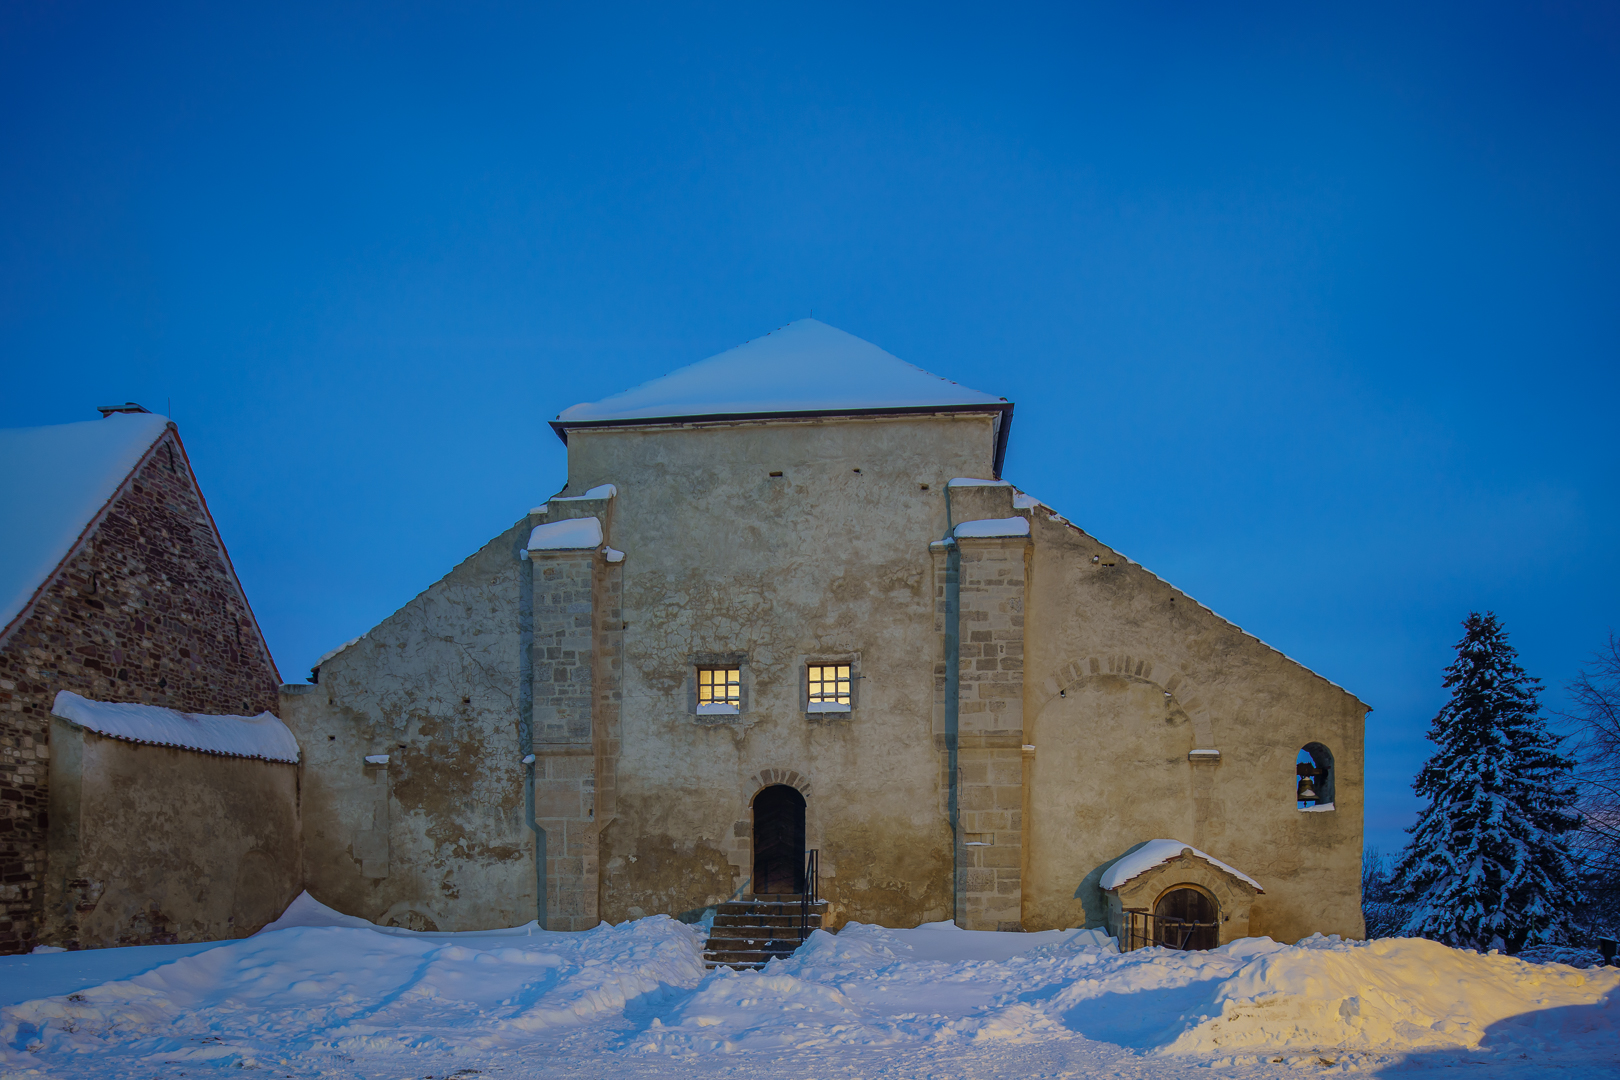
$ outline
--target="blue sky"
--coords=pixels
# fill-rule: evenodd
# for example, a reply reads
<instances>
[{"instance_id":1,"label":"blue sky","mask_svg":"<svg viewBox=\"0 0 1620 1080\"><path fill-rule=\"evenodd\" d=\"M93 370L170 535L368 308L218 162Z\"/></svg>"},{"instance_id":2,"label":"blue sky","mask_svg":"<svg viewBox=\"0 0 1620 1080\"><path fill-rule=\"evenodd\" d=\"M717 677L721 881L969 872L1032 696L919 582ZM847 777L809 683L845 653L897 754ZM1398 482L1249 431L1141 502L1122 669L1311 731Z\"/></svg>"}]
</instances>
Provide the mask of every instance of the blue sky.
<instances>
[{"instance_id":1,"label":"blue sky","mask_svg":"<svg viewBox=\"0 0 1620 1080\"><path fill-rule=\"evenodd\" d=\"M1469 609L1496 609L1552 704L1617 618L1616 283L1620 16L1607 4L1114 5L614 5L121 5L49 3L0 8L0 426L93 418L93 405L131 399L173 413L284 676L297 681L320 653L379 621L563 482L563 449L544 422L569 403L602 397L811 313L935 372L1018 402L1007 475L1104 540L1370 703L1368 841L1399 847L1445 664Z\"/></svg>"}]
</instances>

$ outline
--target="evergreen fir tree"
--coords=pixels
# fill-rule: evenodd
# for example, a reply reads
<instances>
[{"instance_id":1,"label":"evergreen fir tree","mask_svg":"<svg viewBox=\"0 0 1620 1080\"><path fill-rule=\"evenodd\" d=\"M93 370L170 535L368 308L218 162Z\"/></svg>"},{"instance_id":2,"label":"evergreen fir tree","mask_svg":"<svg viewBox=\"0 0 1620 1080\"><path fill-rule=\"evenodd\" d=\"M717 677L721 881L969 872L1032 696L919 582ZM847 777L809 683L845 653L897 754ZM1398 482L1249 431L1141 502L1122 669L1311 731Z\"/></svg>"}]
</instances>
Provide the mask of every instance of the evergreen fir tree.
<instances>
[{"instance_id":1,"label":"evergreen fir tree","mask_svg":"<svg viewBox=\"0 0 1620 1080\"><path fill-rule=\"evenodd\" d=\"M1409 831L1414 835L1395 872L1399 897L1414 906L1402 932L1481 951L1495 947L1511 954L1530 944L1554 942L1580 896L1565 835L1580 825L1570 773L1574 762L1558 753L1560 740L1548 732L1539 713L1540 680L1527 676L1494 613L1471 613L1444 684L1452 696L1432 722L1428 738L1438 747L1414 781L1414 789L1430 803Z\"/></svg>"}]
</instances>

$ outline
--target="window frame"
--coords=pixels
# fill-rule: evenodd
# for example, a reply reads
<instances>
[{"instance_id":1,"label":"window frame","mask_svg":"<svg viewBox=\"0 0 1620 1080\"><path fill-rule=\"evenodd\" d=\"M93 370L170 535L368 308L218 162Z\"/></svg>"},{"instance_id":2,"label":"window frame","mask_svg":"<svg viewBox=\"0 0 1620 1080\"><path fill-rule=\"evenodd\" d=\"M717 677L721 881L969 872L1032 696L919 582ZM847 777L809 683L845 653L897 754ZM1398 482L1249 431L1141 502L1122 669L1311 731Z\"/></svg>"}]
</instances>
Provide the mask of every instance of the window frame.
<instances>
[{"instance_id":1,"label":"window frame","mask_svg":"<svg viewBox=\"0 0 1620 1080\"><path fill-rule=\"evenodd\" d=\"M806 711L814 713L838 713L851 711L853 707L853 665L846 662L822 662L810 661L805 664L806 694ZM826 676L827 671L833 672L831 679ZM825 687L832 686L830 693Z\"/></svg>"},{"instance_id":2,"label":"window frame","mask_svg":"<svg viewBox=\"0 0 1620 1080\"><path fill-rule=\"evenodd\" d=\"M750 699L750 681L747 656L742 653L696 653L688 656L686 686L687 714L707 722L721 722L738 718L749 711ZM702 701L702 672L718 670L737 670L735 699L717 703Z\"/></svg>"},{"instance_id":3,"label":"window frame","mask_svg":"<svg viewBox=\"0 0 1620 1080\"><path fill-rule=\"evenodd\" d=\"M834 719L848 719L856 710L860 704L859 691L861 680L858 654L831 655L824 654L804 657L799 666L799 708L809 720ZM848 668L848 702L826 701L812 701L810 675L812 668Z\"/></svg>"},{"instance_id":4,"label":"window frame","mask_svg":"<svg viewBox=\"0 0 1620 1080\"><path fill-rule=\"evenodd\" d=\"M740 664L695 665L696 691L696 705L700 715L735 715L740 713L742 701L742 670ZM713 691L717 685L728 691L717 701ZM717 675L731 676L718 680L713 677ZM705 690L709 691L709 700L705 701Z\"/></svg>"}]
</instances>

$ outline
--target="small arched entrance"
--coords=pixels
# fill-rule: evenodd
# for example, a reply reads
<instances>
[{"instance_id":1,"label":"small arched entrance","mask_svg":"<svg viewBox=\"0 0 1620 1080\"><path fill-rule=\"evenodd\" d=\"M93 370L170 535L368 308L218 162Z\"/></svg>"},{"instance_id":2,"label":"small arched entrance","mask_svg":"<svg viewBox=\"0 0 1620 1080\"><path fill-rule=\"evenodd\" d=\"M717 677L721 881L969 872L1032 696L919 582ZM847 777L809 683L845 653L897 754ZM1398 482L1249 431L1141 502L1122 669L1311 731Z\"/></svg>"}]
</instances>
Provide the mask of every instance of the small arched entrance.
<instances>
[{"instance_id":1,"label":"small arched entrance","mask_svg":"<svg viewBox=\"0 0 1620 1080\"><path fill-rule=\"evenodd\" d=\"M1154 944L1163 947L1191 951L1214 949L1219 943L1219 908L1213 897L1203 890L1189 885L1178 885L1167 890L1154 905Z\"/></svg>"},{"instance_id":2,"label":"small arched entrance","mask_svg":"<svg viewBox=\"0 0 1620 1080\"><path fill-rule=\"evenodd\" d=\"M779 784L766 787L755 796L753 803L753 829L754 857L753 890L755 894L797 894L802 892L805 845L805 799L794 787Z\"/></svg>"}]
</instances>

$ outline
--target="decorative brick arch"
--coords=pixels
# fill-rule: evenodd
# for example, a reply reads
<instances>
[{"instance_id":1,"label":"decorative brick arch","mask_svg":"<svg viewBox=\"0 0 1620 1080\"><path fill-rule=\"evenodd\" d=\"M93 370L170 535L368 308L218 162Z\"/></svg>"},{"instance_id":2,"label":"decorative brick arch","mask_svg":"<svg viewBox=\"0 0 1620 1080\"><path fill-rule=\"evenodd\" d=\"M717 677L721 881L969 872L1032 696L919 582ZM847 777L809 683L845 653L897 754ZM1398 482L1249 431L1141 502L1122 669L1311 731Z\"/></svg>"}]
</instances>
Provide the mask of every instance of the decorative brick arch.
<instances>
[{"instance_id":1,"label":"decorative brick arch","mask_svg":"<svg viewBox=\"0 0 1620 1080\"><path fill-rule=\"evenodd\" d=\"M1108 653L1089 656L1062 664L1039 687L1041 709L1071 689L1094 678L1109 676L1147 684L1158 688L1170 702L1187 716L1191 724L1196 748L1217 749L1212 721L1204 704L1196 695L1184 696L1187 686L1185 676L1163 661L1146 656L1123 653ZM1163 681L1153 676L1157 666Z\"/></svg>"},{"instance_id":2,"label":"decorative brick arch","mask_svg":"<svg viewBox=\"0 0 1620 1080\"><path fill-rule=\"evenodd\" d=\"M808 802L811 791L811 785L809 777L797 771L784 768L767 768L752 776L753 788L748 798L748 804L752 805L753 800L766 786L785 785L795 788Z\"/></svg>"}]
</instances>

